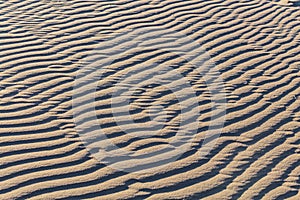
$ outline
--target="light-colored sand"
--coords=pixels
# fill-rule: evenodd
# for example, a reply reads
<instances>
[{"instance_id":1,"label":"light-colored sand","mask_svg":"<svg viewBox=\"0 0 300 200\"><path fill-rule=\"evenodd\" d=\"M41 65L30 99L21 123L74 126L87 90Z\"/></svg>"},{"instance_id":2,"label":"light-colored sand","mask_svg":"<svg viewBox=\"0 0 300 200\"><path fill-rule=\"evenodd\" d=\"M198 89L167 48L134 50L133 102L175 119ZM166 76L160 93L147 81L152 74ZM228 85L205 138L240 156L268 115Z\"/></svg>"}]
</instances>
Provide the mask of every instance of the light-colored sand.
<instances>
[{"instance_id":1,"label":"light-colored sand","mask_svg":"<svg viewBox=\"0 0 300 200\"><path fill-rule=\"evenodd\" d=\"M48 0L1 0L0 5L0 195L0 200L19 199L243 199L300 199L300 34L300 7L293 1L249 0L156 0L88 1L72 0L68 1ZM99 60L102 55L94 54L100 48L113 53L122 49L116 38L118 34L143 28L154 30L139 36L144 37L152 35L155 40L142 39L143 44L153 49L149 51L136 51L134 47L108 66L109 72L101 77L100 85L105 85L130 72L135 72L126 79L149 86L131 95L133 116L139 127L126 126L127 118L122 116L117 120L124 122L126 130L140 134L146 134L144 129L147 112L144 108L151 104L154 111L164 105L165 112L161 120L162 125L160 134L155 137L138 138L122 133L113 118L111 104L115 112L122 112L116 99L109 96L113 91L112 87L99 87L95 93L96 99L95 105L98 122L83 117L84 123L101 124L105 133L123 150L132 151L139 156L154 152L168 145L178 127L178 121L182 116L174 95L171 90L186 77L190 82L191 88L197 95L183 101L193 112L197 109L201 113L196 120L183 126L185 130L195 131L192 147L174 162L162 169L144 174L130 173L113 169L101 163L87 151L79 136L78 125L74 122L73 89L76 77L81 68L86 67L85 60L86 56L94 56ZM203 48L193 47L195 51L205 49L211 58L212 68L220 74L210 72L212 76L220 76L226 93L226 119L222 132L214 147L204 159L198 154L212 115L218 120L223 116L210 110L212 95L204 81L188 62L163 51L164 45L173 46L173 50L181 46L189 47L190 43L172 42L155 36L167 31L187 36ZM162 64L175 67L184 76L164 85L154 85L150 73L164 70ZM87 112L94 112L91 104L85 104L79 107ZM148 63L164 63L149 69L143 69ZM114 46L104 46L112 37L116 40ZM123 42L128 45L133 44L131 40ZM172 77L167 71L163 76Z\"/></svg>"}]
</instances>

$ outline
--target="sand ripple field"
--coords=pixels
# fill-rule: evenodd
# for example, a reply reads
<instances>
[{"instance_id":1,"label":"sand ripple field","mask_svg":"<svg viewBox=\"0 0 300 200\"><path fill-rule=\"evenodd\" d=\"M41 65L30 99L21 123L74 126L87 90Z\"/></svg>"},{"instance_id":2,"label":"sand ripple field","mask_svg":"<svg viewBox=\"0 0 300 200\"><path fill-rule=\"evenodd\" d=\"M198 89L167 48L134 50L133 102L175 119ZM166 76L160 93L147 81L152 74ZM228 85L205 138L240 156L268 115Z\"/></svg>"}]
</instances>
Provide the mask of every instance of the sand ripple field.
<instances>
[{"instance_id":1,"label":"sand ripple field","mask_svg":"<svg viewBox=\"0 0 300 200\"><path fill-rule=\"evenodd\" d=\"M92 0L0 0L0 200L17 199L71 199L192 199L258 199L300 199L300 3L296 1L250 0L132 0L97 1ZM149 171L137 172L137 167L142 168L146 166ZM94 70L104 70L95 75Z\"/></svg>"}]
</instances>

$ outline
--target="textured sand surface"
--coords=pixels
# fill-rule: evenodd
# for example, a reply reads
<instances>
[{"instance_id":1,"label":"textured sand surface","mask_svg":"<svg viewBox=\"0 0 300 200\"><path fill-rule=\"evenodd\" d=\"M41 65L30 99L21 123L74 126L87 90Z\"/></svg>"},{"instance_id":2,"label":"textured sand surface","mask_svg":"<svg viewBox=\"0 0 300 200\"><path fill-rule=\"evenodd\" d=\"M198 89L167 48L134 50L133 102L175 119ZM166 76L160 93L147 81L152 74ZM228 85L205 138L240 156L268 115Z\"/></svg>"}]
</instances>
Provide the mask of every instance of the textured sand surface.
<instances>
[{"instance_id":1,"label":"textured sand surface","mask_svg":"<svg viewBox=\"0 0 300 200\"><path fill-rule=\"evenodd\" d=\"M184 199L300 199L300 8L295 1L245 0L122 0L118 1L88 0L53 1L49 0L1 0L0 6L0 199ZM146 124L144 105L163 105L168 113L163 117L168 120L158 137L137 138L121 133L111 114L111 88L99 87L95 93L96 98L95 107L99 122L110 139L122 149L140 154L153 151L161 146L166 145L176 132L180 115L174 95L168 89L175 84L152 85L147 70L138 70L148 63L159 62L174 66L191 81L191 87L198 95L192 99L187 99L187 105L200 110L201 115L197 119L198 128L191 149L167 167L151 173L139 174L116 170L101 163L87 151L80 138L74 122L72 102L74 82L79 70L84 66L84 59L92 54L105 39L113 37L117 34L143 27L153 28L155 34L168 30L188 36L205 49L223 81L227 101L226 118L222 132L213 149L205 158L199 157L197 153L201 146L202 139L208 128L211 115L219 115L210 110L210 94L203 80L181 59L161 51L159 46L169 42L165 40L146 41L153 51L130 52L110 65L111 73L101 80L103 85L128 72L136 71L130 80L142 77L149 87L132 97L133 117L142 128ZM106 46L107 51L120 49L116 46ZM161 71L160 65L150 70ZM196 127L193 122L186 127ZM173 45L187 45L179 42ZM92 112L88 106L85 112ZM144 132L140 127L136 132Z\"/></svg>"}]
</instances>

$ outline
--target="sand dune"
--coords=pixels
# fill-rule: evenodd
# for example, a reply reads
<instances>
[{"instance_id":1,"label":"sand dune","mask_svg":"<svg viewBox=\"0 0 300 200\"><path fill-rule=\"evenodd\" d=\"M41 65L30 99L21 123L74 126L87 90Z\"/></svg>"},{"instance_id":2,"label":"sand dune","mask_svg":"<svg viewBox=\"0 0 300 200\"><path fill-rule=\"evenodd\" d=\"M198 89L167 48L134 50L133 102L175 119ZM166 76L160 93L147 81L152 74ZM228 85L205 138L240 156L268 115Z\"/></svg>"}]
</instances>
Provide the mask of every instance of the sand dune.
<instances>
[{"instance_id":1,"label":"sand dune","mask_svg":"<svg viewBox=\"0 0 300 200\"><path fill-rule=\"evenodd\" d=\"M300 103L299 99L300 89L300 9L298 1L246 0L166 0L79 1L31 0L0 1L0 173L0 199L225 199L300 199ZM147 166L151 171L136 173L136 168ZM112 154L105 154L98 149L104 148ZM132 161L124 152L131 152ZM99 69L105 69L97 74L92 72ZM104 134L99 135L99 127Z\"/></svg>"}]
</instances>

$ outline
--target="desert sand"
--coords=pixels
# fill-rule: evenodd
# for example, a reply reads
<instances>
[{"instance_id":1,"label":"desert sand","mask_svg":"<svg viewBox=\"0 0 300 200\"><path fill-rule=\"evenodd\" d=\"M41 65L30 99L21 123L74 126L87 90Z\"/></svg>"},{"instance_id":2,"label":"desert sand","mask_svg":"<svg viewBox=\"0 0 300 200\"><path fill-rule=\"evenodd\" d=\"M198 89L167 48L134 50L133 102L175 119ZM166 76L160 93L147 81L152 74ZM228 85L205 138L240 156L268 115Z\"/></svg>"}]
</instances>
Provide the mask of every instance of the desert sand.
<instances>
[{"instance_id":1,"label":"desert sand","mask_svg":"<svg viewBox=\"0 0 300 200\"><path fill-rule=\"evenodd\" d=\"M91 0L0 0L0 200L21 199L71 199L154 199L240 199L245 200L300 199L300 4L296 1L248 0L135 0L98 1Z\"/></svg>"}]
</instances>

